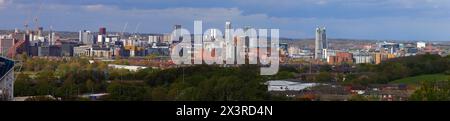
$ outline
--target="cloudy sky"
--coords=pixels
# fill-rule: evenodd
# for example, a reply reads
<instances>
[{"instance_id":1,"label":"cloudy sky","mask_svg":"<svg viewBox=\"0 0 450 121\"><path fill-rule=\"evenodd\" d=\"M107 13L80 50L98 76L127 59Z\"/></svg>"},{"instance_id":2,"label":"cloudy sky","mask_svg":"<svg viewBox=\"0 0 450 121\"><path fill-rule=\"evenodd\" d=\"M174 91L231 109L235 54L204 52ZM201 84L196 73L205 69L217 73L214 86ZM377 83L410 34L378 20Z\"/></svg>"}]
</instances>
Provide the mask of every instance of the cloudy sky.
<instances>
[{"instance_id":1,"label":"cloudy sky","mask_svg":"<svg viewBox=\"0 0 450 121\"><path fill-rule=\"evenodd\" d=\"M7 29L22 28L26 22L33 26L33 19L37 17L40 25L47 29L51 26L56 30L78 31L84 29L96 31L98 27L105 26L110 31L122 31L127 22L128 26L124 31L131 32L137 31L148 33L169 33L174 24L182 24L184 28L192 29L194 20L203 20L204 29L209 28L218 28L223 29L226 20L231 20L234 27L251 26L257 28L279 28L281 37L302 38L314 38L314 28L319 25L326 26L329 38L377 39L414 40L450 40L450 0L0 0L0 29Z\"/></svg>"}]
</instances>

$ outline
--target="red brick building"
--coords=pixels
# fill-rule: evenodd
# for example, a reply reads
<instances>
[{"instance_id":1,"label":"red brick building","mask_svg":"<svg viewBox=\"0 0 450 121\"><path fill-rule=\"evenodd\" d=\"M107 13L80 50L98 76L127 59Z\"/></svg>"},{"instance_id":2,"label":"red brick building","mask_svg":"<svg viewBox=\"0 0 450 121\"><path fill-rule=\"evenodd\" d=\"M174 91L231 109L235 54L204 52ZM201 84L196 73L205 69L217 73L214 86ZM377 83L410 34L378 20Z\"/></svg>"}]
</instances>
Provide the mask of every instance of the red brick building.
<instances>
[{"instance_id":1,"label":"red brick building","mask_svg":"<svg viewBox=\"0 0 450 121\"><path fill-rule=\"evenodd\" d=\"M336 56L329 56L328 61L327 59L328 64L334 65L344 63L353 63L353 55L352 53L344 52L338 52L337 51Z\"/></svg>"}]
</instances>

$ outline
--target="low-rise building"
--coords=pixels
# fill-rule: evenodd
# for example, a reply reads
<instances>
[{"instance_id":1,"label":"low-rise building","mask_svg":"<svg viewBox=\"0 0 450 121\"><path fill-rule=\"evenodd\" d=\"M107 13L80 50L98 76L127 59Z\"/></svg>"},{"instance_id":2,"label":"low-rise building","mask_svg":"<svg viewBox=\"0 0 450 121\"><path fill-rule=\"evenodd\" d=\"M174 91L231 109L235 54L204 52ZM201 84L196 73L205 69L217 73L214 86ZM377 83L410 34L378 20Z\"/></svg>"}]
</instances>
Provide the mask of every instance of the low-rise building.
<instances>
[{"instance_id":1,"label":"low-rise building","mask_svg":"<svg viewBox=\"0 0 450 121\"><path fill-rule=\"evenodd\" d=\"M96 47L92 47L94 48L90 48L90 57L101 58L111 58L112 54L112 51L111 53L110 48Z\"/></svg>"},{"instance_id":2,"label":"low-rise building","mask_svg":"<svg viewBox=\"0 0 450 121\"><path fill-rule=\"evenodd\" d=\"M90 48L92 48L92 45L84 45L82 46L74 47L73 53L74 51L74 56L79 57L89 57L90 55Z\"/></svg>"},{"instance_id":3,"label":"low-rise building","mask_svg":"<svg viewBox=\"0 0 450 121\"><path fill-rule=\"evenodd\" d=\"M57 56L55 57L61 56L61 48L62 47L53 45L51 46L42 46L38 47L38 56Z\"/></svg>"},{"instance_id":4,"label":"low-rise building","mask_svg":"<svg viewBox=\"0 0 450 121\"><path fill-rule=\"evenodd\" d=\"M355 53L353 57L353 58L355 62L355 64L369 63L373 63L374 62L373 60L373 56L372 56L368 53Z\"/></svg>"},{"instance_id":5,"label":"low-rise building","mask_svg":"<svg viewBox=\"0 0 450 121\"><path fill-rule=\"evenodd\" d=\"M86 57L103 58L110 58L115 54L112 54L116 51L113 47L113 49L105 47L97 46L88 45L84 45L82 46L74 47L74 56L81 57Z\"/></svg>"},{"instance_id":6,"label":"low-rise building","mask_svg":"<svg viewBox=\"0 0 450 121\"><path fill-rule=\"evenodd\" d=\"M0 38L0 55L6 55L9 49L13 46L14 40L13 38L9 38L3 37L5 38Z\"/></svg>"},{"instance_id":7,"label":"low-rise building","mask_svg":"<svg viewBox=\"0 0 450 121\"><path fill-rule=\"evenodd\" d=\"M268 91L298 91L303 90L307 88L312 87L319 85L318 83L306 83L296 82L280 80L275 80L271 81L265 82L268 87Z\"/></svg>"},{"instance_id":8,"label":"low-rise building","mask_svg":"<svg viewBox=\"0 0 450 121\"><path fill-rule=\"evenodd\" d=\"M118 69L126 69L130 71L136 72L142 69L146 69L148 67L142 66L137 66L123 65L109 64L108 63L108 67Z\"/></svg>"},{"instance_id":9,"label":"low-rise building","mask_svg":"<svg viewBox=\"0 0 450 121\"><path fill-rule=\"evenodd\" d=\"M344 52L338 52L337 51L336 56L329 56L327 60L328 64L335 65L335 64L348 63L353 63L353 55L352 53Z\"/></svg>"},{"instance_id":10,"label":"low-rise building","mask_svg":"<svg viewBox=\"0 0 450 121\"><path fill-rule=\"evenodd\" d=\"M74 48L77 44L77 42L73 42L67 41L69 42L61 42L61 56L73 56L74 54Z\"/></svg>"},{"instance_id":11,"label":"low-rise building","mask_svg":"<svg viewBox=\"0 0 450 121\"><path fill-rule=\"evenodd\" d=\"M100 99L105 96L109 95L109 93L98 93L96 94L84 94L79 96L79 97L89 99L91 101L96 101Z\"/></svg>"}]
</instances>

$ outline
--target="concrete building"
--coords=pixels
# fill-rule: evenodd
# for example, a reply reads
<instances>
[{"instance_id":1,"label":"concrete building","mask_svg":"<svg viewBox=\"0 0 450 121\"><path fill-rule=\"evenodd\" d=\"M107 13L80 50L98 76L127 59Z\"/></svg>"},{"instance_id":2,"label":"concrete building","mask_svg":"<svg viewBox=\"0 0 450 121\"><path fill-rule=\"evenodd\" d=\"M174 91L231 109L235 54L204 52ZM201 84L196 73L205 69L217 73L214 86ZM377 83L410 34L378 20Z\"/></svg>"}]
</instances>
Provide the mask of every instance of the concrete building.
<instances>
[{"instance_id":1,"label":"concrete building","mask_svg":"<svg viewBox=\"0 0 450 121\"><path fill-rule=\"evenodd\" d=\"M83 30L84 31L80 31L79 34L79 40L82 44L91 45L95 44L94 39L94 38L93 34L89 31Z\"/></svg>"},{"instance_id":2,"label":"concrete building","mask_svg":"<svg viewBox=\"0 0 450 121\"><path fill-rule=\"evenodd\" d=\"M14 41L14 39L12 38L3 37L5 38L0 38L0 55L6 55L8 51L12 46L13 48Z\"/></svg>"},{"instance_id":3,"label":"concrete building","mask_svg":"<svg viewBox=\"0 0 450 121\"><path fill-rule=\"evenodd\" d=\"M234 38L231 34L232 24L230 21L227 21L225 24L225 34L224 32L225 37L225 41L224 45L226 48L226 52L224 53L226 53L225 57L227 60L231 60L231 59L235 58L234 52L235 53L236 49L237 48L233 47L234 43ZM227 40L228 39L230 40Z\"/></svg>"},{"instance_id":4,"label":"concrete building","mask_svg":"<svg viewBox=\"0 0 450 121\"><path fill-rule=\"evenodd\" d=\"M104 45L106 41L106 35L98 35L97 38L97 42L96 40L97 45Z\"/></svg>"},{"instance_id":5,"label":"concrete building","mask_svg":"<svg viewBox=\"0 0 450 121\"><path fill-rule=\"evenodd\" d=\"M226 21L225 24L225 30L233 28L232 27L231 21Z\"/></svg>"},{"instance_id":6,"label":"concrete building","mask_svg":"<svg viewBox=\"0 0 450 121\"><path fill-rule=\"evenodd\" d=\"M414 47L405 47L404 50L406 54L414 55L418 53L419 52L418 48Z\"/></svg>"},{"instance_id":7,"label":"concrete building","mask_svg":"<svg viewBox=\"0 0 450 121\"><path fill-rule=\"evenodd\" d=\"M161 56L170 56L170 46L168 44L160 43L154 43L152 47L146 49L145 55L149 55L153 54Z\"/></svg>"},{"instance_id":8,"label":"concrete building","mask_svg":"<svg viewBox=\"0 0 450 121\"><path fill-rule=\"evenodd\" d=\"M426 43L424 42L418 42L416 43L417 47L417 48L422 49L426 47Z\"/></svg>"},{"instance_id":9,"label":"concrete building","mask_svg":"<svg viewBox=\"0 0 450 121\"><path fill-rule=\"evenodd\" d=\"M355 53L353 56L355 63L355 64L370 63L374 63L373 59L373 55L372 57L369 53Z\"/></svg>"},{"instance_id":10,"label":"concrete building","mask_svg":"<svg viewBox=\"0 0 450 121\"><path fill-rule=\"evenodd\" d=\"M114 49L102 47L89 45L83 45L85 46L74 47L74 56L81 57L86 57L103 58L110 58L112 57L115 50Z\"/></svg>"},{"instance_id":11,"label":"concrete building","mask_svg":"<svg viewBox=\"0 0 450 121\"><path fill-rule=\"evenodd\" d=\"M316 27L316 31L315 46L315 51L314 58L319 60L319 59L321 60L326 58L326 56L324 52L328 47L326 32L326 30L323 26L322 28L318 27L317 29Z\"/></svg>"},{"instance_id":12,"label":"concrete building","mask_svg":"<svg viewBox=\"0 0 450 121\"><path fill-rule=\"evenodd\" d=\"M381 42L383 43L378 43L380 51L382 52L386 52L392 54L393 54L400 50L400 44L398 43L393 43L385 42Z\"/></svg>"},{"instance_id":13,"label":"concrete building","mask_svg":"<svg viewBox=\"0 0 450 121\"><path fill-rule=\"evenodd\" d=\"M30 45L32 46L28 46L29 53L27 54L30 56L38 56L39 54L39 49L38 51L39 47L40 46L34 45Z\"/></svg>"},{"instance_id":14,"label":"concrete building","mask_svg":"<svg viewBox=\"0 0 450 121\"><path fill-rule=\"evenodd\" d=\"M162 42L171 44L172 40L172 38L171 34L164 34L162 40Z\"/></svg>"},{"instance_id":15,"label":"concrete building","mask_svg":"<svg viewBox=\"0 0 450 121\"><path fill-rule=\"evenodd\" d=\"M90 57L101 58L111 58L112 56L112 51L111 53L110 48L94 47L90 49Z\"/></svg>"},{"instance_id":16,"label":"concrete building","mask_svg":"<svg viewBox=\"0 0 450 121\"><path fill-rule=\"evenodd\" d=\"M375 53L374 56L374 63L376 64L380 64L382 60L383 57L381 53Z\"/></svg>"},{"instance_id":17,"label":"concrete building","mask_svg":"<svg viewBox=\"0 0 450 121\"><path fill-rule=\"evenodd\" d=\"M82 46L74 47L73 53L74 51L74 56L79 57L89 57L90 55L90 50L92 47L92 45L86 45Z\"/></svg>"},{"instance_id":18,"label":"concrete building","mask_svg":"<svg viewBox=\"0 0 450 121\"><path fill-rule=\"evenodd\" d=\"M50 32L48 36L48 42L49 40L48 44L51 45L55 45L56 40L57 42L57 37L55 32Z\"/></svg>"},{"instance_id":19,"label":"concrete building","mask_svg":"<svg viewBox=\"0 0 450 121\"><path fill-rule=\"evenodd\" d=\"M118 35L107 35L105 39L105 44L110 45L114 45L115 42L120 41L120 36Z\"/></svg>"},{"instance_id":20,"label":"concrete building","mask_svg":"<svg viewBox=\"0 0 450 121\"><path fill-rule=\"evenodd\" d=\"M61 47L59 46L53 45L51 46L42 46L38 47L38 56L57 56L55 57L61 56Z\"/></svg>"},{"instance_id":21,"label":"concrete building","mask_svg":"<svg viewBox=\"0 0 450 121\"><path fill-rule=\"evenodd\" d=\"M162 43L163 41L163 35L150 35L148 38L148 44L157 43Z\"/></svg>"},{"instance_id":22,"label":"concrete building","mask_svg":"<svg viewBox=\"0 0 450 121\"><path fill-rule=\"evenodd\" d=\"M61 42L61 56L68 56L66 57L73 56L74 54L74 47L78 45L76 42L72 42L68 41L66 42Z\"/></svg>"},{"instance_id":23,"label":"concrete building","mask_svg":"<svg viewBox=\"0 0 450 121\"><path fill-rule=\"evenodd\" d=\"M394 54L386 53L376 53L372 56L374 56L373 59L374 57L374 62L375 64L379 64L383 61L394 58L398 57Z\"/></svg>"}]
</instances>

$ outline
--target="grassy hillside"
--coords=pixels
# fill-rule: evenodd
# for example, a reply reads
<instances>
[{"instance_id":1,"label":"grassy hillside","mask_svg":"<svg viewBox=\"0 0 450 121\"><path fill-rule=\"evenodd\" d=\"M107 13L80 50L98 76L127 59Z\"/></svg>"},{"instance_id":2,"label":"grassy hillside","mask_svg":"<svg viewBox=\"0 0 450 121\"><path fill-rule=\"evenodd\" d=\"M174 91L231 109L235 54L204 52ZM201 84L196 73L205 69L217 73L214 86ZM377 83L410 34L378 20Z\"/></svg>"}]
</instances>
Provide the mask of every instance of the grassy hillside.
<instances>
[{"instance_id":1,"label":"grassy hillside","mask_svg":"<svg viewBox=\"0 0 450 121\"><path fill-rule=\"evenodd\" d=\"M398 83L407 84L418 84L422 81L443 81L448 80L450 79L450 75L440 74L429 74L427 75L423 75L411 77L404 78L402 79L396 80L390 83L400 84Z\"/></svg>"}]
</instances>

